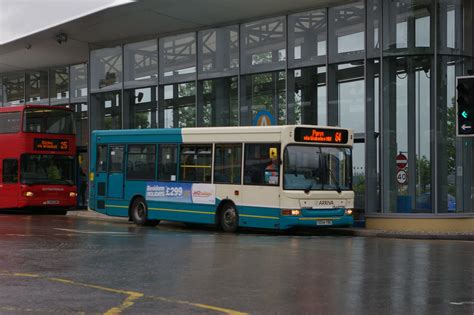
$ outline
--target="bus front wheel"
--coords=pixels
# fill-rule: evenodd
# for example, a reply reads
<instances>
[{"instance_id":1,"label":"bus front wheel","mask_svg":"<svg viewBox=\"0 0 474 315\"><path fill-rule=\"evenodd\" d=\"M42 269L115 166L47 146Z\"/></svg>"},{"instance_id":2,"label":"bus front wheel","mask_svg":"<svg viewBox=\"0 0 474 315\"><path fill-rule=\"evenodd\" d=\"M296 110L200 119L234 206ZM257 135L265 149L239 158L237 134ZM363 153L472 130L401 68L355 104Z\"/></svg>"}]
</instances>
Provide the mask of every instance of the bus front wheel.
<instances>
[{"instance_id":1,"label":"bus front wheel","mask_svg":"<svg viewBox=\"0 0 474 315\"><path fill-rule=\"evenodd\" d=\"M239 219L237 210L234 205L230 203L226 203L222 208L220 212L219 211L220 218L219 216L219 221L221 229L225 232L236 232L238 228L238 223Z\"/></svg>"},{"instance_id":2,"label":"bus front wheel","mask_svg":"<svg viewBox=\"0 0 474 315\"><path fill-rule=\"evenodd\" d=\"M157 220L149 220L148 217L148 208L146 202L143 198L139 197L140 198L136 198L132 204L131 209L131 217L134 223L138 225L147 226L156 226L161 221Z\"/></svg>"}]
</instances>

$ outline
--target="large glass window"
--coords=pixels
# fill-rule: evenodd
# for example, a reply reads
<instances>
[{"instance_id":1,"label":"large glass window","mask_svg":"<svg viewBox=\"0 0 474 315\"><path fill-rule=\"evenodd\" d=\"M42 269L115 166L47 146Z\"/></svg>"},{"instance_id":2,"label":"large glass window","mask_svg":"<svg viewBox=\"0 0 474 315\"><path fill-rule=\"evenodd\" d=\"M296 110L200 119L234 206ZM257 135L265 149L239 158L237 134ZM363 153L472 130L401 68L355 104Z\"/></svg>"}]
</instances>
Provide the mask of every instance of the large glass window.
<instances>
[{"instance_id":1,"label":"large glass window","mask_svg":"<svg viewBox=\"0 0 474 315\"><path fill-rule=\"evenodd\" d=\"M326 66L321 67L312 67L290 70L288 72L288 82L289 86L288 101L288 123L305 124L314 124L327 125L327 101L326 78ZM295 83L290 85L290 81Z\"/></svg>"},{"instance_id":2,"label":"large glass window","mask_svg":"<svg viewBox=\"0 0 474 315\"><path fill-rule=\"evenodd\" d=\"M431 52L425 49L433 46L431 43L433 39L431 29L432 20L431 13L433 9L431 0L400 0L400 1L384 3L383 9L384 13L384 42L383 46L385 55L390 54L397 54L403 51L411 51L415 50L419 52Z\"/></svg>"},{"instance_id":3,"label":"large glass window","mask_svg":"<svg viewBox=\"0 0 474 315\"><path fill-rule=\"evenodd\" d=\"M18 105L24 103L25 99L25 78L24 74L16 74L14 75L10 75L3 78L3 82L5 89L5 101L4 106L14 105Z\"/></svg>"},{"instance_id":4,"label":"large glass window","mask_svg":"<svg viewBox=\"0 0 474 315\"><path fill-rule=\"evenodd\" d=\"M241 78L242 89L245 89L245 97L241 106L241 125L282 125L286 123L286 75L283 70L278 72L266 73L250 75Z\"/></svg>"},{"instance_id":5,"label":"large glass window","mask_svg":"<svg viewBox=\"0 0 474 315\"><path fill-rule=\"evenodd\" d=\"M455 93L456 77L463 75L463 69L467 64L466 59L457 57L443 56L438 63L438 69L441 79L437 83L437 96L438 100L437 119L438 136L437 141L437 162L436 167L439 186L437 200L438 212L442 213L465 212L471 212L472 209L470 201L471 191L473 184L472 167L473 165L471 156L472 150L472 140L465 138L460 138L456 137L456 97ZM426 202L430 205L431 200L429 198Z\"/></svg>"},{"instance_id":6,"label":"large glass window","mask_svg":"<svg viewBox=\"0 0 474 315\"><path fill-rule=\"evenodd\" d=\"M365 9L363 1L357 2L329 8L329 62L338 62L356 59L364 57L365 41Z\"/></svg>"},{"instance_id":7,"label":"large glass window","mask_svg":"<svg viewBox=\"0 0 474 315\"><path fill-rule=\"evenodd\" d=\"M212 157L212 146L208 145L181 145L180 152L180 181L210 183L211 181L212 163L211 165Z\"/></svg>"},{"instance_id":8,"label":"large glass window","mask_svg":"<svg viewBox=\"0 0 474 315\"><path fill-rule=\"evenodd\" d=\"M21 117L21 112L14 112L10 113L0 113L0 134L11 133L16 133L20 131Z\"/></svg>"},{"instance_id":9,"label":"large glass window","mask_svg":"<svg viewBox=\"0 0 474 315\"><path fill-rule=\"evenodd\" d=\"M159 114L160 122L160 127L171 128L196 127L196 86L195 82L188 82L162 86L160 86L160 116Z\"/></svg>"},{"instance_id":10,"label":"large glass window","mask_svg":"<svg viewBox=\"0 0 474 315\"><path fill-rule=\"evenodd\" d=\"M74 134L75 131L73 115L70 111L61 109L53 108L44 109L38 108L28 108L24 110L23 128L24 132L40 133L63 134Z\"/></svg>"},{"instance_id":11,"label":"large glass window","mask_svg":"<svg viewBox=\"0 0 474 315\"><path fill-rule=\"evenodd\" d=\"M288 18L289 27L288 34L289 49L288 54L289 56L288 63L290 67L299 67L320 64L325 64L326 60L327 38L327 21L326 10L324 9L289 15Z\"/></svg>"},{"instance_id":12,"label":"large glass window","mask_svg":"<svg viewBox=\"0 0 474 315\"><path fill-rule=\"evenodd\" d=\"M329 97L328 104L328 121L329 125L335 125L354 130L355 134L356 142L353 147L353 186L355 194L355 209L362 211L365 207L365 187L366 165L365 154L366 150L365 143L366 119L365 83L364 78L365 72L364 65L364 61L356 61L351 63L335 64L329 66L329 79L328 93Z\"/></svg>"},{"instance_id":13,"label":"large glass window","mask_svg":"<svg viewBox=\"0 0 474 315\"><path fill-rule=\"evenodd\" d=\"M87 64L80 64L76 65L70 67L70 96L71 102L87 102L88 89L87 88L87 81L88 77L87 72Z\"/></svg>"},{"instance_id":14,"label":"large glass window","mask_svg":"<svg viewBox=\"0 0 474 315\"><path fill-rule=\"evenodd\" d=\"M188 33L169 37L160 38L160 84L164 84L194 80L196 76L196 33Z\"/></svg>"},{"instance_id":15,"label":"large glass window","mask_svg":"<svg viewBox=\"0 0 474 315\"><path fill-rule=\"evenodd\" d=\"M129 145L127 155L127 180L154 180L155 176L156 154L156 145Z\"/></svg>"},{"instance_id":16,"label":"large glass window","mask_svg":"<svg viewBox=\"0 0 474 315\"><path fill-rule=\"evenodd\" d=\"M240 184L241 182L242 151L242 144L215 144L215 154L214 177L214 183L229 184Z\"/></svg>"},{"instance_id":17,"label":"large glass window","mask_svg":"<svg viewBox=\"0 0 474 315\"><path fill-rule=\"evenodd\" d=\"M367 0L366 3L367 8L366 12L367 30L367 37L366 39L367 43L366 47L367 53L367 58L376 58L380 57L381 46L382 38L382 6L383 0Z\"/></svg>"},{"instance_id":18,"label":"large glass window","mask_svg":"<svg viewBox=\"0 0 474 315\"><path fill-rule=\"evenodd\" d=\"M286 17L278 17L242 24L241 27L241 59L242 73L251 73L269 71L284 69L286 65Z\"/></svg>"},{"instance_id":19,"label":"large glass window","mask_svg":"<svg viewBox=\"0 0 474 315\"><path fill-rule=\"evenodd\" d=\"M471 45L464 45L464 40L469 41L470 32L465 32L472 24L472 9L470 15L469 5L465 7L466 0L438 0L438 17L437 21L438 23L437 27L438 33L438 49L444 53L449 54L460 54L464 52L468 55L471 51Z\"/></svg>"},{"instance_id":20,"label":"large glass window","mask_svg":"<svg viewBox=\"0 0 474 315\"><path fill-rule=\"evenodd\" d=\"M74 185L74 175L75 171L74 164L74 157L70 156L58 155L36 154L24 154L21 159L21 183L29 185L36 184L63 184Z\"/></svg>"},{"instance_id":21,"label":"large glass window","mask_svg":"<svg viewBox=\"0 0 474 315\"><path fill-rule=\"evenodd\" d=\"M122 129L122 119L121 92L111 92L109 93L101 93L92 95L91 99L92 103L90 111L91 111L91 125L93 130L98 129Z\"/></svg>"},{"instance_id":22,"label":"large glass window","mask_svg":"<svg viewBox=\"0 0 474 315\"><path fill-rule=\"evenodd\" d=\"M122 88L122 49L121 45L116 47L90 51L90 55L91 71L90 76L91 92L107 91L116 90Z\"/></svg>"},{"instance_id":23,"label":"large glass window","mask_svg":"<svg viewBox=\"0 0 474 315\"><path fill-rule=\"evenodd\" d=\"M158 67L158 54L157 41L155 40L148 41L124 45L124 88L131 88L154 85L157 85Z\"/></svg>"},{"instance_id":24,"label":"large glass window","mask_svg":"<svg viewBox=\"0 0 474 315\"><path fill-rule=\"evenodd\" d=\"M147 87L145 88L139 88L125 91L124 103L125 111L129 113L124 119L128 119L130 122L125 121L125 125L129 128L136 129L157 128L157 87Z\"/></svg>"},{"instance_id":25,"label":"large glass window","mask_svg":"<svg viewBox=\"0 0 474 315\"><path fill-rule=\"evenodd\" d=\"M4 89L3 80L1 76L0 77L0 107L3 107L4 101Z\"/></svg>"},{"instance_id":26,"label":"large glass window","mask_svg":"<svg viewBox=\"0 0 474 315\"><path fill-rule=\"evenodd\" d=\"M432 130L431 124L433 112L431 108L431 56L415 56L408 58L386 58L384 73L386 80L385 99L388 104L383 116L386 137L383 162L384 166L384 207L387 211L408 212L432 212L434 208L432 201L432 173L431 152ZM406 166L400 167L396 162L401 159L407 161Z\"/></svg>"},{"instance_id":27,"label":"large glass window","mask_svg":"<svg viewBox=\"0 0 474 315\"><path fill-rule=\"evenodd\" d=\"M218 79L199 81L198 84L198 110L197 112L198 126L208 127L215 126L238 126L238 120L239 109L238 104L238 77L227 77Z\"/></svg>"},{"instance_id":28,"label":"large glass window","mask_svg":"<svg viewBox=\"0 0 474 315\"><path fill-rule=\"evenodd\" d=\"M199 68L198 75L199 79L208 79L223 76L238 75L239 59L239 45L238 26L230 26L221 28L204 30L198 33L198 56Z\"/></svg>"},{"instance_id":29,"label":"large glass window","mask_svg":"<svg viewBox=\"0 0 474 315\"><path fill-rule=\"evenodd\" d=\"M88 146L89 140L89 136L88 113L88 107L87 103L80 103L76 104L72 104L67 107L74 111L74 117L76 129L76 142L78 146Z\"/></svg>"},{"instance_id":30,"label":"large glass window","mask_svg":"<svg viewBox=\"0 0 474 315\"><path fill-rule=\"evenodd\" d=\"M41 104L48 105L48 71L37 71L39 72L27 73L25 86L26 90L26 99L29 104Z\"/></svg>"},{"instance_id":31,"label":"large glass window","mask_svg":"<svg viewBox=\"0 0 474 315\"><path fill-rule=\"evenodd\" d=\"M352 170L351 169L351 150L347 148L339 148L308 146L292 145L285 148L284 165L284 189L293 190L302 190L306 191L315 190L347 190L351 189Z\"/></svg>"},{"instance_id":32,"label":"large glass window","mask_svg":"<svg viewBox=\"0 0 474 315\"><path fill-rule=\"evenodd\" d=\"M69 67L60 67L62 68L50 69L50 105L69 104Z\"/></svg>"}]
</instances>

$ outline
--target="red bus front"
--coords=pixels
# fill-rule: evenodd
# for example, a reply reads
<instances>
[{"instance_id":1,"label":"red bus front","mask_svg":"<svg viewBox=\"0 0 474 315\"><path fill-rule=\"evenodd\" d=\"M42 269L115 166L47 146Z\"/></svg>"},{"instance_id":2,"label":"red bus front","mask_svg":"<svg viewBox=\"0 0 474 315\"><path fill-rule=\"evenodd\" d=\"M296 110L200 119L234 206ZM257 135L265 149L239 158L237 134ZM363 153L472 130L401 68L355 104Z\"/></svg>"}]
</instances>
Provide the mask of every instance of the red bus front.
<instances>
[{"instance_id":1,"label":"red bus front","mask_svg":"<svg viewBox=\"0 0 474 315\"><path fill-rule=\"evenodd\" d=\"M0 140L0 173L2 174L0 182L0 208L8 209L12 208L51 209L63 212L76 206L75 166L76 146L74 123L72 112L66 108L45 106L31 106L27 105L0 109Z\"/></svg>"}]
</instances>

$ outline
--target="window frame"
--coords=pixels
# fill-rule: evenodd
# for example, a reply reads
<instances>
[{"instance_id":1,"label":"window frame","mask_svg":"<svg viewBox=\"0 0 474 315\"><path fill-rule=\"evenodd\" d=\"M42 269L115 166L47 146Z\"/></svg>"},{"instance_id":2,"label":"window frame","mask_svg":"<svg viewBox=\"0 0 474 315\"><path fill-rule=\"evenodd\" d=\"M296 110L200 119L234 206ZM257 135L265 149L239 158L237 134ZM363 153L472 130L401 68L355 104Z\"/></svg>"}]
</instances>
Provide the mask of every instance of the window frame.
<instances>
[{"instance_id":1,"label":"window frame","mask_svg":"<svg viewBox=\"0 0 474 315\"><path fill-rule=\"evenodd\" d=\"M179 147L180 149L179 143L158 143L157 146L157 152L156 161L157 159L156 172L157 172L156 179L157 181L166 182L178 182L179 174L179 158L180 152ZM160 164L162 160L161 157L161 152L162 154L161 148L162 146L166 146L171 147L172 145L175 149L175 175L174 173L175 178L174 180L170 179L164 179L160 178L160 175L163 174L160 170ZM173 174L168 174L171 175Z\"/></svg>"},{"instance_id":2,"label":"window frame","mask_svg":"<svg viewBox=\"0 0 474 315\"><path fill-rule=\"evenodd\" d=\"M178 157L179 155L178 164L178 169L179 169L177 181L179 182L186 183L195 183L212 184L213 182L213 161L214 147L214 143L181 143L179 146L179 152ZM210 147L211 152L210 153L210 162L209 166L210 172L208 181L202 180L183 180L182 177L182 162L181 158L183 153L183 147L187 147L186 146L195 148L202 147L207 146L205 147ZM200 166L205 166L207 165L195 164L193 165ZM205 170L202 175L205 176ZM202 168L207 169L207 166ZM194 169L198 168L200 167L194 167ZM193 154L196 155L196 153Z\"/></svg>"},{"instance_id":3,"label":"window frame","mask_svg":"<svg viewBox=\"0 0 474 315\"><path fill-rule=\"evenodd\" d=\"M108 145L101 144L97 144L96 151L96 159L95 164L96 172L99 173L108 173L108 149ZM100 147L105 147L105 159L102 159L103 160L105 161L105 166L103 166L99 168L99 162L101 159L99 159Z\"/></svg>"},{"instance_id":4,"label":"window frame","mask_svg":"<svg viewBox=\"0 0 474 315\"><path fill-rule=\"evenodd\" d=\"M244 154L244 144L245 143L242 142L238 143L214 143L213 157L212 174L212 184L227 185L242 185L243 183L242 172L243 168ZM240 146L240 158L239 175L240 179L238 183L226 182L217 182L216 179L216 166L217 161L216 157L217 147L219 146L232 146L235 148L239 146Z\"/></svg>"},{"instance_id":5,"label":"window frame","mask_svg":"<svg viewBox=\"0 0 474 315\"><path fill-rule=\"evenodd\" d=\"M125 168L125 180L130 181L156 181L157 179L157 144L153 143L144 143L140 144L139 143L135 143L131 144L127 144L125 152L127 156L123 158L127 163L125 164L127 164ZM130 178L129 175L129 163L130 147L133 146L139 146L142 148L146 146L152 146L153 148L154 161L153 164L154 165L153 174L152 178ZM132 153L132 155L150 155L152 154L146 153Z\"/></svg>"},{"instance_id":6,"label":"window frame","mask_svg":"<svg viewBox=\"0 0 474 315\"><path fill-rule=\"evenodd\" d=\"M109 159L110 163L108 163L108 168L107 173L110 174L115 173L119 173L123 174L124 172L124 165L126 149L126 145L124 144L113 144L108 147L109 148L108 153L108 161ZM115 171L114 169L112 172L112 165L111 158L112 148L114 147L121 147L123 148L121 162L121 167L120 171Z\"/></svg>"},{"instance_id":7,"label":"window frame","mask_svg":"<svg viewBox=\"0 0 474 315\"><path fill-rule=\"evenodd\" d=\"M19 163L18 159L14 158L6 158L2 160L2 183L5 184L18 184L19 182ZM11 180L7 181L5 179L5 171L6 167L5 166L5 162L12 162L12 161L16 163L16 181ZM15 175L11 174L10 174L6 176L10 176L9 177L15 176Z\"/></svg>"},{"instance_id":8,"label":"window frame","mask_svg":"<svg viewBox=\"0 0 474 315\"><path fill-rule=\"evenodd\" d=\"M0 134L16 134L22 131L22 112L20 111L14 111L12 112L4 112L0 113L0 117L10 115L14 116L13 115L17 114L18 116L18 123L17 128L15 131L7 132L2 132L0 128ZM2 122L0 118L0 123ZM11 120L11 117L10 118Z\"/></svg>"},{"instance_id":9,"label":"window frame","mask_svg":"<svg viewBox=\"0 0 474 315\"><path fill-rule=\"evenodd\" d=\"M281 181L281 177L282 173L280 171L282 170L281 155L282 151L281 150L282 145L281 142L247 142L243 144L245 145L244 146L243 172L242 185L249 186L259 186L276 187L280 187ZM276 145L278 148L278 163L279 167L278 178L278 183L276 184L268 184L264 182L262 183L246 183L245 179L246 171L246 163L248 155L249 150L248 149L248 145ZM264 177L265 179L265 175L264 173Z\"/></svg>"}]
</instances>

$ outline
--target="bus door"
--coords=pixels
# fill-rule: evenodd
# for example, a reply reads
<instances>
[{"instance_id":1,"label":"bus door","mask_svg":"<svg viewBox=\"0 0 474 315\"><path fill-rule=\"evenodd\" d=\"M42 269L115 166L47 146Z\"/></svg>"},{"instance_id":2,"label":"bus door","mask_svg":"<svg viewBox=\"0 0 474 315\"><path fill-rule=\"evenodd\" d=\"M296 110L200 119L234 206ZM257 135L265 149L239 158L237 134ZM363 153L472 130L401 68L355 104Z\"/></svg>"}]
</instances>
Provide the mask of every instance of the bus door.
<instances>
[{"instance_id":1,"label":"bus door","mask_svg":"<svg viewBox=\"0 0 474 315\"><path fill-rule=\"evenodd\" d=\"M109 169L107 181L107 198L114 198L121 199L123 198L124 182L124 145L111 145L109 148Z\"/></svg>"},{"instance_id":2,"label":"bus door","mask_svg":"<svg viewBox=\"0 0 474 315\"><path fill-rule=\"evenodd\" d=\"M97 147L95 169L95 174L92 182L93 186L92 185L90 192L90 198L93 203L95 199L96 204L91 204L91 207L100 212L105 213L105 201L107 188L108 168L108 145L98 145Z\"/></svg>"},{"instance_id":3,"label":"bus door","mask_svg":"<svg viewBox=\"0 0 474 315\"><path fill-rule=\"evenodd\" d=\"M18 159L4 159L0 168L0 171L2 176L2 180L0 183L0 208L13 208L18 206L19 189L18 178Z\"/></svg>"}]
</instances>

